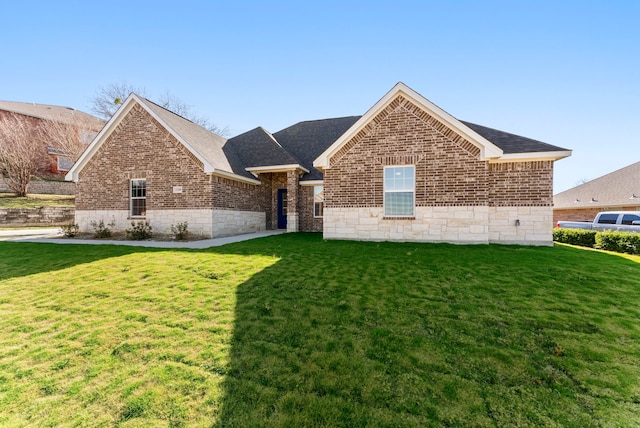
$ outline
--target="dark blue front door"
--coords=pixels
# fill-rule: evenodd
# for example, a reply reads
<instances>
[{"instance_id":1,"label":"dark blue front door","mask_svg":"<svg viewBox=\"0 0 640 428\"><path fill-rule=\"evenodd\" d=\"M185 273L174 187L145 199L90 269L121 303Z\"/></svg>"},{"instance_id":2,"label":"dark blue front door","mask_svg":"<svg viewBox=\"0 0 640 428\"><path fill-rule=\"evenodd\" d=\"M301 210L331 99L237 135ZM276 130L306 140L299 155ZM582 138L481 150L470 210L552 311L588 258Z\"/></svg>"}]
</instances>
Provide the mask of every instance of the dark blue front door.
<instances>
[{"instance_id":1,"label":"dark blue front door","mask_svg":"<svg viewBox=\"0 0 640 428\"><path fill-rule=\"evenodd\" d=\"M286 229L287 225L287 189L278 189L277 198L277 225L278 229Z\"/></svg>"}]
</instances>

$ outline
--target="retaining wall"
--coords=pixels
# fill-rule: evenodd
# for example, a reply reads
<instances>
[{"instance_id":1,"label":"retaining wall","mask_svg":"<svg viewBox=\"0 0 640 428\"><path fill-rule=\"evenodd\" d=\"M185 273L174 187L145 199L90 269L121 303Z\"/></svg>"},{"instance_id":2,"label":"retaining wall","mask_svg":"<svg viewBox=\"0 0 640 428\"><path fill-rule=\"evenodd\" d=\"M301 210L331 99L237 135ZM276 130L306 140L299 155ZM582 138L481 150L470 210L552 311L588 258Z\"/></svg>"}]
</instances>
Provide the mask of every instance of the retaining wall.
<instances>
[{"instance_id":1,"label":"retaining wall","mask_svg":"<svg viewBox=\"0 0 640 428\"><path fill-rule=\"evenodd\" d=\"M75 211L75 207L43 207L39 208L0 208L0 225L7 226L27 226L44 225L57 226L66 224L70 224L74 222Z\"/></svg>"},{"instance_id":2,"label":"retaining wall","mask_svg":"<svg viewBox=\"0 0 640 428\"><path fill-rule=\"evenodd\" d=\"M58 181L47 181L35 180L30 182L28 190L28 194L45 194L68 195L75 195L76 191L76 187L74 182ZM0 179L0 193L14 193L6 184L4 180Z\"/></svg>"}]
</instances>

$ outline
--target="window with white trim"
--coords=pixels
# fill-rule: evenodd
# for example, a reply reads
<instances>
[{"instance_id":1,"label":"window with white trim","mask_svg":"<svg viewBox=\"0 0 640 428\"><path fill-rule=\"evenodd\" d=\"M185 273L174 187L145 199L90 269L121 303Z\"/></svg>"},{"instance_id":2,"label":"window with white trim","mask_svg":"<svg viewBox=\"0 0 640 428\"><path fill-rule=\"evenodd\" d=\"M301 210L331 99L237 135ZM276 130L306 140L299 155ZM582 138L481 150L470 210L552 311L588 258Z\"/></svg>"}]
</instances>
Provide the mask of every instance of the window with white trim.
<instances>
[{"instance_id":1,"label":"window with white trim","mask_svg":"<svg viewBox=\"0 0 640 428\"><path fill-rule=\"evenodd\" d=\"M408 166L388 166L384 167L384 217L414 217L415 193L415 166L410 165Z\"/></svg>"},{"instance_id":2,"label":"window with white trim","mask_svg":"<svg viewBox=\"0 0 640 428\"><path fill-rule=\"evenodd\" d=\"M324 193L323 186L322 185L318 186L314 186L313 209L314 217L318 218L323 217Z\"/></svg>"},{"instance_id":3,"label":"window with white trim","mask_svg":"<svg viewBox=\"0 0 640 428\"><path fill-rule=\"evenodd\" d=\"M146 217L146 179L132 179L130 182L130 217Z\"/></svg>"}]
</instances>

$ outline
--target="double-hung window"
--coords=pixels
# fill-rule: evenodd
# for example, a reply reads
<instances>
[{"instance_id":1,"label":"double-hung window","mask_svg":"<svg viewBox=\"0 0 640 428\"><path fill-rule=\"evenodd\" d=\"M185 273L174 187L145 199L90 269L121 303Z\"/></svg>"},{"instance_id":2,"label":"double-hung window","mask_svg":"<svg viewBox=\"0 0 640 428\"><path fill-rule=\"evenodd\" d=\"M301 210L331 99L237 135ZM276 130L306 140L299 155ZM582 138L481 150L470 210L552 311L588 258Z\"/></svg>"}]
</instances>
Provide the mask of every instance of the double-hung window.
<instances>
[{"instance_id":1,"label":"double-hung window","mask_svg":"<svg viewBox=\"0 0 640 428\"><path fill-rule=\"evenodd\" d=\"M411 165L409 166L388 166L384 168L384 217L414 217L415 195L415 166Z\"/></svg>"},{"instance_id":2,"label":"double-hung window","mask_svg":"<svg viewBox=\"0 0 640 428\"><path fill-rule=\"evenodd\" d=\"M324 193L323 186L314 186L313 209L314 217L323 217Z\"/></svg>"},{"instance_id":3,"label":"double-hung window","mask_svg":"<svg viewBox=\"0 0 640 428\"><path fill-rule=\"evenodd\" d=\"M146 217L146 179L132 179L130 182L130 217Z\"/></svg>"}]
</instances>

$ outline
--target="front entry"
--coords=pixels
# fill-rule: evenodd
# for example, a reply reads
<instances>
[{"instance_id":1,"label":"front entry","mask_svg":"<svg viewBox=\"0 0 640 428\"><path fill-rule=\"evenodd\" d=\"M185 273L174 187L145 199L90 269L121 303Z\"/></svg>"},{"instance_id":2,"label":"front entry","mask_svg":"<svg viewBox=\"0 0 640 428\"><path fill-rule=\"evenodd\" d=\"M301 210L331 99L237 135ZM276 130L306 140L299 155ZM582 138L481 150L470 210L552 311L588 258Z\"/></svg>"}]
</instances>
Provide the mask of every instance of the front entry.
<instances>
[{"instance_id":1,"label":"front entry","mask_svg":"<svg viewBox=\"0 0 640 428\"><path fill-rule=\"evenodd\" d=\"M278 189L277 194L277 225L278 229L287 229L287 189Z\"/></svg>"}]
</instances>

